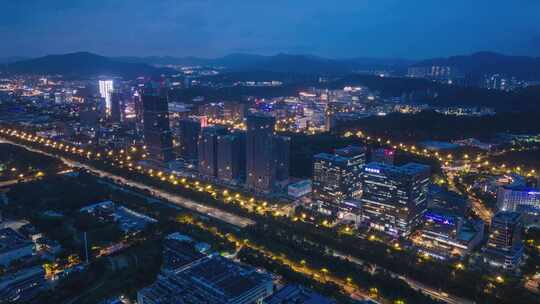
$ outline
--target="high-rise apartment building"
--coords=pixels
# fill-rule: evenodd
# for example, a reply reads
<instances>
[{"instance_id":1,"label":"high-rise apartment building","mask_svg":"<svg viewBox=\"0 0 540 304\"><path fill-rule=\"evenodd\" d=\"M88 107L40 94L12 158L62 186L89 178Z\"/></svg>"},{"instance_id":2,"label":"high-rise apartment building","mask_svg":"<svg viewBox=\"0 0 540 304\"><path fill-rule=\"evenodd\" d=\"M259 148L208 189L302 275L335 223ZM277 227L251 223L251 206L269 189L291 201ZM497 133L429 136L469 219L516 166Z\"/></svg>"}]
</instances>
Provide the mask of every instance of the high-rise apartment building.
<instances>
[{"instance_id":1,"label":"high-rise apartment building","mask_svg":"<svg viewBox=\"0 0 540 304\"><path fill-rule=\"evenodd\" d=\"M180 151L180 155L183 159L188 160L192 160L198 158L198 141L201 130L201 123L199 119L190 118L186 118L179 121L178 127L179 133Z\"/></svg>"},{"instance_id":2,"label":"high-rise apartment building","mask_svg":"<svg viewBox=\"0 0 540 304\"><path fill-rule=\"evenodd\" d=\"M111 105L109 118L111 122L118 123L120 123L122 119L123 101L124 96L120 91L116 90L111 93L111 102L110 100Z\"/></svg>"},{"instance_id":3,"label":"high-rise apartment building","mask_svg":"<svg viewBox=\"0 0 540 304\"><path fill-rule=\"evenodd\" d=\"M203 128L199 137L198 146L198 158L199 164L198 166L199 174L207 178L213 178L217 177L218 173L218 142L220 137L226 135L227 129L223 127L217 126L213 126L211 127Z\"/></svg>"},{"instance_id":4,"label":"high-rise apartment building","mask_svg":"<svg viewBox=\"0 0 540 304\"><path fill-rule=\"evenodd\" d=\"M273 141L274 145L274 157L276 173L276 181L279 182L288 181L290 176L289 172L290 158L290 138L283 136L275 136Z\"/></svg>"},{"instance_id":5,"label":"high-rise apartment building","mask_svg":"<svg viewBox=\"0 0 540 304\"><path fill-rule=\"evenodd\" d=\"M274 137L273 132L276 119L270 116L258 115L249 115L246 120L247 127L246 138L246 185L250 188L259 191L267 192L272 190L274 186L276 172L273 151Z\"/></svg>"},{"instance_id":6,"label":"high-rise apartment building","mask_svg":"<svg viewBox=\"0 0 540 304\"><path fill-rule=\"evenodd\" d=\"M145 84L142 90L143 120L143 131L145 144L152 160L160 162L167 162L174 158L172 142L172 137L169 123L168 110L168 103L165 89L161 84L152 82Z\"/></svg>"},{"instance_id":7,"label":"high-rise apartment building","mask_svg":"<svg viewBox=\"0 0 540 304\"><path fill-rule=\"evenodd\" d=\"M245 133L241 132L237 132L229 135L218 137L218 170L217 175L219 179L230 182L242 180L245 175L245 165L246 161L245 154L246 150L245 145Z\"/></svg>"}]
</instances>

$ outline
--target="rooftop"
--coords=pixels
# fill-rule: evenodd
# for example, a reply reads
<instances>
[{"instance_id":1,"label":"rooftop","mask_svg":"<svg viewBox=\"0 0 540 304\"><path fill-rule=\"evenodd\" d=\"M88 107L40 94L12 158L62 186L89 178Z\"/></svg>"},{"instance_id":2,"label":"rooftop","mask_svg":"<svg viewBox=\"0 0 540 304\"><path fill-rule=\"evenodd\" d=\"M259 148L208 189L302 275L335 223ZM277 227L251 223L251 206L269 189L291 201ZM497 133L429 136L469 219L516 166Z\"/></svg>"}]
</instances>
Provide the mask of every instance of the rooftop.
<instances>
[{"instance_id":1,"label":"rooftop","mask_svg":"<svg viewBox=\"0 0 540 304\"><path fill-rule=\"evenodd\" d=\"M164 240L163 247L164 247L163 254L163 261L162 268L167 270L176 271L206 256L197 250L194 243L190 241L184 241L172 238L168 238Z\"/></svg>"},{"instance_id":2,"label":"rooftop","mask_svg":"<svg viewBox=\"0 0 540 304\"><path fill-rule=\"evenodd\" d=\"M198 264L186 270L182 275L190 276L192 280L210 288L215 292L223 295L223 297L232 299L238 297L261 284L267 279L266 275L256 272L254 268L249 267L239 264L220 256L215 256L205 260Z\"/></svg>"},{"instance_id":3,"label":"rooftop","mask_svg":"<svg viewBox=\"0 0 540 304\"><path fill-rule=\"evenodd\" d=\"M0 230L0 254L21 248L32 244L33 243L22 236L14 230L10 228L5 228Z\"/></svg>"},{"instance_id":4,"label":"rooftop","mask_svg":"<svg viewBox=\"0 0 540 304\"><path fill-rule=\"evenodd\" d=\"M515 223L519 221L521 216L520 214L516 212L501 211L499 212L498 212L493 216L492 221L501 221L511 223Z\"/></svg>"},{"instance_id":5,"label":"rooftop","mask_svg":"<svg viewBox=\"0 0 540 304\"><path fill-rule=\"evenodd\" d=\"M421 164L417 163L408 163L404 165L400 166L396 166L388 164L376 162L371 162L365 166L364 170L367 172L376 173L386 172L390 172L409 175L415 175L420 173L429 172L430 168L428 165Z\"/></svg>"},{"instance_id":6,"label":"rooftop","mask_svg":"<svg viewBox=\"0 0 540 304\"><path fill-rule=\"evenodd\" d=\"M272 280L270 276L264 273L260 273L254 268L237 263L218 255L211 255L198 260L174 272L170 272L167 274L159 275L158 279L155 283L139 292L139 296L152 299L157 302L162 303L234 303L243 297L248 297L253 291L262 288L268 290L272 285Z\"/></svg>"},{"instance_id":7,"label":"rooftop","mask_svg":"<svg viewBox=\"0 0 540 304\"><path fill-rule=\"evenodd\" d=\"M270 297L264 300L264 304L334 304L335 302L307 288L301 286L295 285L287 285L275 293Z\"/></svg>"},{"instance_id":8,"label":"rooftop","mask_svg":"<svg viewBox=\"0 0 540 304\"><path fill-rule=\"evenodd\" d=\"M345 157L351 157L356 156L360 154L364 154L365 153L365 149L363 147L357 146L348 146L343 148L337 149L335 150L335 154L338 155Z\"/></svg>"}]
</instances>

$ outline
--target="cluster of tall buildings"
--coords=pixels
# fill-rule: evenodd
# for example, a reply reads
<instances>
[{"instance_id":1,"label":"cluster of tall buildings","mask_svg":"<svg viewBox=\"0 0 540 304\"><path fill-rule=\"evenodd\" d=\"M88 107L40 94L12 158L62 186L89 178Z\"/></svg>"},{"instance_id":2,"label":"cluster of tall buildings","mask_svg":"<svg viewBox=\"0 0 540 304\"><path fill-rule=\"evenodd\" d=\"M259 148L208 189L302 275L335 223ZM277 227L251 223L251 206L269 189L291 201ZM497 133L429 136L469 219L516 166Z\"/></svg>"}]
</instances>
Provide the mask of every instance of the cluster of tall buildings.
<instances>
[{"instance_id":1,"label":"cluster of tall buildings","mask_svg":"<svg viewBox=\"0 0 540 304\"><path fill-rule=\"evenodd\" d=\"M489 75L485 75L483 79L482 87L488 89L492 90L511 91L517 90L528 86L529 85L526 81L520 80L515 77L501 74L493 74Z\"/></svg>"},{"instance_id":2,"label":"cluster of tall buildings","mask_svg":"<svg viewBox=\"0 0 540 304\"><path fill-rule=\"evenodd\" d=\"M200 129L197 145L198 164L199 174L210 179L216 179L227 182L244 182L247 187L256 191L269 192L277 188L280 182L287 181L289 177L289 138L275 135L274 130L275 120L272 116L260 115L249 115L246 119L247 130L230 132L225 127L217 126L211 126ZM186 151L185 155L192 154L193 147L187 146L194 143L194 133L199 131L192 122L186 121L181 129L185 129L182 151Z\"/></svg>"},{"instance_id":3,"label":"cluster of tall buildings","mask_svg":"<svg viewBox=\"0 0 540 304\"><path fill-rule=\"evenodd\" d=\"M274 116L259 113L246 115L244 105L236 103L206 104L199 109L201 116L184 116L174 122L175 127L173 135L169 113L168 89L166 83L148 82L138 88L136 97L134 93L137 122L142 128L143 141L149 154L149 160L165 164L179 157L187 163L196 164L200 176L204 178L238 185L243 183L248 188L258 192L271 192L278 188L284 187L289 179L289 160L290 138L276 135L274 131L276 120ZM120 90L115 90L113 81L108 80L99 80L100 95L105 101L105 111L110 120L117 121L122 111L122 101L125 97ZM217 124L209 124L210 120L224 120L231 123L241 122L246 128L230 128ZM84 108L81 114L85 121L94 121L96 117L88 114L96 111L96 104Z\"/></svg>"},{"instance_id":4,"label":"cluster of tall buildings","mask_svg":"<svg viewBox=\"0 0 540 304\"><path fill-rule=\"evenodd\" d=\"M418 251L439 259L456 258L463 258L481 246L484 241L485 224L480 220L470 217L470 204L467 198L448 190L431 185L430 180L430 167L426 165L410 163L400 166L393 165L393 151L382 149L371 150L370 159L378 161L366 163L366 151L363 147L351 146L329 153L321 153L314 156L312 186L312 206L324 214L334 216L339 219L354 220L358 225L380 232L394 238L408 238ZM524 217L538 215L538 201L540 192L529 188L508 186L499 188L499 212L495 214L490 224L488 242L483 246L481 256L486 264L507 270L514 270L519 266L523 255L523 247L520 235Z\"/></svg>"},{"instance_id":5,"label":"cluster of tall buildings","mask_svg":"<svg viewBox=\"0 0 540 304\"><path fill-rule=\"evenodd\" d=\"M430 176L430 170L429 166L414 163L410 163L402 166L394 166L390 162L393 156L393 151L374 151L371 157L387 163L373 162L366 164L366 150L362 147L351 146L335 150L334 154L324 153L315 155L313 165L312 203L323 213L341 218L347 214L354 213L360 216L360 220L363 224L372 228L397 237L410 235L413 230L420 225L427 208L427 199Z\"/></svg>"},{"instance_id":6,"label":"cluster of tall buildings","mask_svg":"<svg viewBox=\"0 0 540 304\"><path fill-rule=\"evenodd\" d=\"M451 66L431 65L427 65L425 66L416 66L408 68L407 77L416 78L422 78L451 84L455 84L459 82L464 78L464 74L460 70L455 67Z\"/></svg>"}]
</instances>

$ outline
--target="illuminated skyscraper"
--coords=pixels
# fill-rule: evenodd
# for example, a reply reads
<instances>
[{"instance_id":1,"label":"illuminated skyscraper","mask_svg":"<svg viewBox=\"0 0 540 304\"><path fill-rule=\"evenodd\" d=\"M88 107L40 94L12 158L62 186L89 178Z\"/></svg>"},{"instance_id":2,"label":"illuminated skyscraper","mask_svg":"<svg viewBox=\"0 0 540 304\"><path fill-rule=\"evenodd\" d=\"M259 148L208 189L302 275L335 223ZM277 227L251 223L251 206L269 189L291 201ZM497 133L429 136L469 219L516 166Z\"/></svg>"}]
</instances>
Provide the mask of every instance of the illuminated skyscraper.
<instances>
[{"instance_id":1,"label":"illuminated skyscraper","mask_svg":"<svg viewBox=\"0 0 540 304\"><path fill-rule=\"evenodd\" d=\"M430 167L422 164L410 163L403 166L395 166L378 163L370 163L364 167L363 180L362 209L364 219L371 227L394 236L408 236L421 222L421 220L427 208L427 198L430 174Z\"/></svg>"},{"instance_id":2,"label":"illuminated skyscraper","mask_svg":"<svg viewBox=\"0 0 540 304\"><path fill-rule=\"evenodd\" d=\"M111 113L112 104L111 103L113 90L114 90L113 80L99 80L99 92L101 97L105 99L106 116L107 115L108 117Z\"/></svg>"},{"instance_id":3,"label":"illuminated skyscraper","mask_svg":"<svg viewBox=\"0 0 540 304\"><path fill-rule=\"evenodd\" d=\"M318 205L319 211L328 214L336 215L343 207L344 201L349 198L358 199L361 193L361 179L362 169L366 162L365 151L362 147L350 146L345 148L336 150L334 154L321 153L314 156L312 193L314 203Z\"/></svg>"},{"instance_id":4,"label":"illuminated skyscraper","mask_svg":"<svg viewBox=\"0 0 540 304\"><path fill-rule=\"evenodd\" d=\"M166 92L162 85L152 82L145 85L142 91L143 117L143 125L144 141L151 158L156 161L165 162L172 160L174 157L172 143L172 136L169 123L168 110L168 104Z\"/></svg>"}]
</instances>

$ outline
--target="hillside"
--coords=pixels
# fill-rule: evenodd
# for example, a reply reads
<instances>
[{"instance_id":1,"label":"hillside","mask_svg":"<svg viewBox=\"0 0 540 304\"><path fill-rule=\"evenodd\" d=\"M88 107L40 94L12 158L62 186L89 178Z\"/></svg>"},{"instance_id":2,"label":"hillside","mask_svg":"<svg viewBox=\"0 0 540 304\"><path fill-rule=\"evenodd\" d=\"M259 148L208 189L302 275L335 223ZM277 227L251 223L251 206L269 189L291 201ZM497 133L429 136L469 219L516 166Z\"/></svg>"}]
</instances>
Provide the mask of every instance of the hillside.
<instances>
[{"instance_id":1,"label":"hillside","mask_svg":"<svg viewBox=\"0 0 540 304\"><path fill-rule=\"evenodd\" d=\"M414 62L402 59L366 58L361 57L349 59L331 59L309 55L294 55L281 53L276 55L269 56L237 53L215 58L185 57L119 57L118 60L135 63L143 63L155 65L183 65L223 67L233 71L262 71L284 73L309 74L328 74L332 75L349 73L358 70L393 69L403 69Z\"/></svg>"},{"instance_id":2,"label":"hillside","mask_svg":"<svg viewBox=\"0 0 540 304\"><path fill-rule=\"evenodd\" d=\"M131 63L118 61L102 56L86 52L73 53L60 55L50 55L33 59L14 62L6 65L5 70L10 73L19 74L58 74L68 76L75 76L88 77L101 75L131 77L142 76L156 76L165 73L173 72L168 69L157 68L143 63Z\"/></svg>"}]
</instances>

